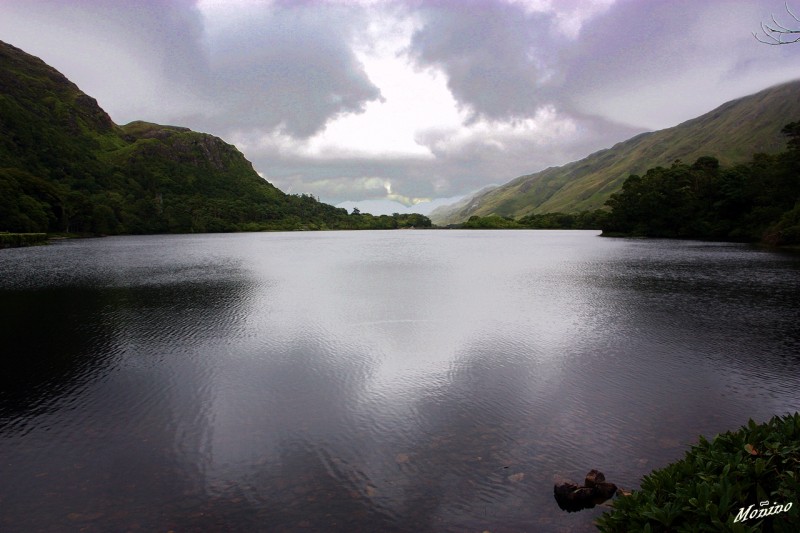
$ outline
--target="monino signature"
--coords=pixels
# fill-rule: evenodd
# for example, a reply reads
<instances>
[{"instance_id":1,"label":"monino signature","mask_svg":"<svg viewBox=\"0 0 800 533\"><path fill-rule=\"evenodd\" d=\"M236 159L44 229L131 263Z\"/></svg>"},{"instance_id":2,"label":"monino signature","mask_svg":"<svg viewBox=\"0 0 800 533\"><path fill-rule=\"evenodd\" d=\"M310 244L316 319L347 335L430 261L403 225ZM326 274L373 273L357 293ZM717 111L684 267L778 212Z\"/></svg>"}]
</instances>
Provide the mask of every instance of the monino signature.
<instances>
[{"instance_id":1,"label":"monino signature","mask_svg":"<svg viewBox=\"0 0 800 533\"><path fill-rule=\"evenodd\" d=\"M793 504L789 502L785 504L780 504L774 503L771 507L769 501L764 501L759 504L759 507L754 509L755 504L751 504L746 510L743 506L739 511L734 520L734 523L747 520L765 517L782 513L788 512L791 508Z\"/></svg>"}]
</instances>

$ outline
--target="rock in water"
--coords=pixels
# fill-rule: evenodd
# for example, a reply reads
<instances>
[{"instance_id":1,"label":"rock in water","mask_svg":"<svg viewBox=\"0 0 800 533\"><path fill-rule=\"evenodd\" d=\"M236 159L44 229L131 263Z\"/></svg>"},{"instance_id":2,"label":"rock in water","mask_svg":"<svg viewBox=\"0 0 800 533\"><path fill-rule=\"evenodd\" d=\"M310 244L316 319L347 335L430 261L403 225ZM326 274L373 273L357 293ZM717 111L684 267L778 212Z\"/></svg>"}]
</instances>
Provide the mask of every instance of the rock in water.
<instances>
[{"instance_id":1,"label":"rock in water","mask_svg":"<svg viewBox=\"0 0 800 533\"><path fill-rule=\"evenodd\" d=\"M601 503L614 496L617 490L617 486L612 483L602 482L596 484L593 488L594 494L596 499L597 498L601 500L597 503Z\"/></svg>"},{"instance_id":2,"label":"rock in water","mask_svg":"<svg viewBox=\"0 0 800 533\"><path fill-rule=\"evenodd\" d=\"M591 470L586 477L584 486L580 486L568 480L558 477L554 481L554 496L560 508L569 512L574 512L593 507L611 498L617 491L616 485L606 482L603 474L596 470Z\"/></svg>"},{"instance_id":3,"label":"rock in water","mask_svg":"<svg viewBox=\"0 0 800 533\"><path fill-rule=\"evenodd\" d=\"M605 480L604 474L594 469L592 469L586 476L584 485L587 487L594 487L598 483L604 482Z\"/></svg>"}]
</instances>

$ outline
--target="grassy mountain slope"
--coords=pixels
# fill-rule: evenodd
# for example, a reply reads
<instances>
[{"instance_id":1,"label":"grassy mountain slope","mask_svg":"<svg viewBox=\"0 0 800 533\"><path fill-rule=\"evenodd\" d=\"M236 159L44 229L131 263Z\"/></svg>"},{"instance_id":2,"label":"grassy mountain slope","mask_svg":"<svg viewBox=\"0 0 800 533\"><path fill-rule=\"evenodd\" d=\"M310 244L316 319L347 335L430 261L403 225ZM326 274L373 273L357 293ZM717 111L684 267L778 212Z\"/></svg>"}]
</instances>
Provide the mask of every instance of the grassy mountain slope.
<instances>
[{"instance_id":1,"label":"grassy mountain slope","mask_svg":"<svg viewBox=\"0 0 800 533\"><path fill-rule=\"evenodd\" d=\"M60 73L39 59L0 41L0 231L31 232L73 232L106 234L291 229L398 227L407 223L420 226L427 220L378 219L369 215L353 215L305 195L287 195L260 177L242 154L233 146L216 137L184 128L136 122L120 127L87 95Z\"/></svg>"},{"instance_id":2,"label":"grassy mountain slope","mask_svg":"<svg viewBox=\"0 0 800 533\"><path fill-rule=\"evenodd\" d=\"M723 165L745 162L755 153L777 153L785 147L785 138L780 132L787 123L800 118L800 80L778 86L724 104L711 112L668 129L642 134L564 166L552 167L536 173L519 177L487 193L483 193L457 205L440 208L430 216L438 224L459 223L474 215L485 216L493 214L517 218L535 213L559 212L576 212L600 208L612 193L617 192L628 175L642 173L654 166L669 165L676 160L691 162L702 156L709 155L717 157Z\"/></svg>"},{"instance_id":3,"label":"grassy mountain slope","mask_svg":"<svg viewBox=\"0 0 800 533\"><path fill-rule=\"evenodd\" d=\"M3 167L24 168L31 172L61 179L75 168L83 167L96 172L99 166L93 154L95 150L122 146L116 127L106 113L98 106L96 101L83 93L60 73L40 60L0 41L0 161Z\"/></svg>"}]
</instances>

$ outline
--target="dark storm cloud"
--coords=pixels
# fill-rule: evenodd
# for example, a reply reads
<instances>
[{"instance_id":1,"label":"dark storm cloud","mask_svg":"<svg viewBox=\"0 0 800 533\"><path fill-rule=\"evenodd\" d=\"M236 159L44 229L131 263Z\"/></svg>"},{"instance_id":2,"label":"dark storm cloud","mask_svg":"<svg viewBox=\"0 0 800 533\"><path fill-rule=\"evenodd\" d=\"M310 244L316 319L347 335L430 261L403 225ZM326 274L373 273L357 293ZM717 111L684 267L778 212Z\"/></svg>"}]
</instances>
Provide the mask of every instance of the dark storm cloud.
<instances>
[{"instance_id":1,"label":"dark storm cloud","mask_svg":"<svg viewBox=\"0 0 800 533\"><path fill-rule=\"evenodd\" d=\"M299 138L310 136L340 113L359 112L367 101L380 98L380 91L369 80L351 48L354 30L364 21L361 8L291 2L244 5L224 9L219 20L207 20L195 1L129 1L95 0L71 3L59 1L8 1L0 5L1 27L6 39L62 69L87 92L92 92L119 123L139 119L178 123L222 135L234 129L280 130Z\"/></svg>"},{"instance_id":2,"label":"dark storm cloud","mask_svg":"<svg viewBox=\"0 0 800 533\"><path fill-rule=\"evenodd\" d=\"M285 133L302 138L312 135L325 125L328 120L342 113L362 111L366 102L380 98L380 90L372 84L351 48L355 29L364 22L360 9L341 6L291 2L283 2L266 9L248 9L245 17L232 19L210 35L212 88L223 107L208 120L215 129L235 123L239 129L253 128L267 130L280 127Z\"/></svg>"},{"instance_id":3,"label":"dark storm cloud","mask_svg":"<svg viewBox=\"0 0 800 533\"><path fill-rule=\"evenodd\" d=\"M456 99L476 115L496 119L526 116L534 114L548 92L548 79L554 75L555 45L554 17L542 13L528 12L519 4L471 0L421 3L419 10L424 26L414 34L410 47L411 54L420 65L438 67L446 73L449 87Z\"/></svg>"},{"instance_id":4,"label":"dark storm cloud","mask_svg":"<svg viewBox=\"0 0 800 533\"><path fill-rule=\"evenodd\" d=\"M448 77L448 86L460 104L481 118L504 119L532 116L543 105L554 105L562 113L598 114L607 119L646 129L666 128L711 109L726 101L800 76L800 54L788 47L769 47L758 43L751 34L773 13L788 17L783 1L725 0L677 0L663 1L621 0L602 7L590 1L551 2L553 10L527 10L523 3L476 0L461 2L440 0L415 4L423 25L413 36L409 51L419 66L440 68ZM574 34L564 31L565 22L573 22Z\"/></svg>"},{"instance_id":5,"label":"dark storm cloud","mask_svg":"<svg viewBox=\"0 0 800 533\"><path fill-rule=\"evenodd\" d=\"M96 91L115 107L126 100L126 94L120 94L126 85L130 96L137 97L137 81L148 85L149 79L136 79L144 74L176 80L187 85L193 85L199 73L205 72L205 59L202 51L203 19L193 0L176 0L169 2L154 0L134 0L123 2L112 0L87 0L80 2L53 0L26 1L4 0L0 5L0 37L32 54L39 55L47 62L60 69L86 91ZM129 74L135 77L126 84ZM123 82L115 86L114 80Z\"/></svg>"}]
</instances>

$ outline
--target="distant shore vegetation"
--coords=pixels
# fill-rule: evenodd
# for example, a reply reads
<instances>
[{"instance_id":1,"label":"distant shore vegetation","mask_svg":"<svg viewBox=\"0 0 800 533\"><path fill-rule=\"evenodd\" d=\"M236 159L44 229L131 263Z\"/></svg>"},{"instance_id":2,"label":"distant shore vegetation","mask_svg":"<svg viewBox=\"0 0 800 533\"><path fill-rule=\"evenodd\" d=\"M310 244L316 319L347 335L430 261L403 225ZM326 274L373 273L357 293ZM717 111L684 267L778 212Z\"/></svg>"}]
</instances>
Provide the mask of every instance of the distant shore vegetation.
<instances>
[{"instance_id":1,"label":"distant shore vegetation","mask_svg":"<svg viewBox=\"0 0 800 533\"><path fill-rule=\"evenodd\" d=\"M529 215L518 219L496 215L483 216L472 216L465 223L452 225L448 227L464 229L599 229L601 221L607 214L603 209L578 213L563 213L559 212Z\"/></svg>"}]
</instances>

